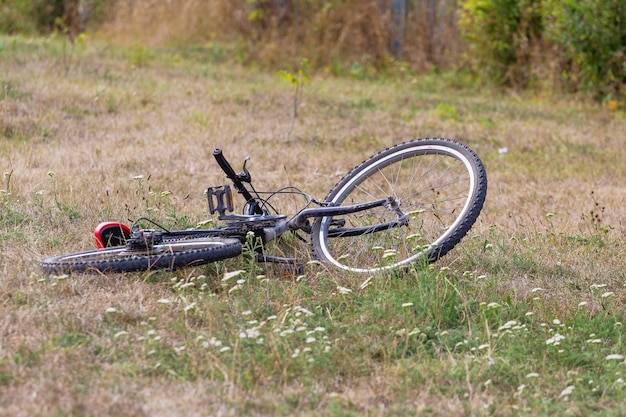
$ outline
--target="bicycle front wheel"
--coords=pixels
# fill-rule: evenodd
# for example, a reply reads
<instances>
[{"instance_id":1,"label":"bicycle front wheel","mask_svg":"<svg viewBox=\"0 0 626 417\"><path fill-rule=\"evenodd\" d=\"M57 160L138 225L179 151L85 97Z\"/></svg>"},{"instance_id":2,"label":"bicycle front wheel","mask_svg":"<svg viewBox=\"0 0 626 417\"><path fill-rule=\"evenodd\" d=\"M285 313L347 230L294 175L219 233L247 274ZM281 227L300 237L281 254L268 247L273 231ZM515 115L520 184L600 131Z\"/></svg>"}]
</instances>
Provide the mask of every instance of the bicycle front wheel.
<instances>
[{"instance_id":1,"label":"bicycle front wheel","mask_svg":"<svg viewBox=\"0 0 626 417\"><path fill-rule=\"evenodd\" d=\"M47 258L41 264L43 270L48 273L56 273L75 272L92 270L102 272L121 272L144 271L155 269L165 269L172 270L183 267L200 265L237 256L242 253L242 246L239 240L213 237L166 241L144 250L129 250L126 245L86 251Z\"/></svg>"},{"instance_id":2,"label":"bicycle front wheel","mask_svg":"<svg viewBox=\"0 0 626 417\"><path fill-rule=\"evenodd\" d=\"M312 229L312 242L314 255L319 259L328 262L341 269L358 273L369 273L397 268L415 262L433 262L451 250L466 234L477 219L484 202L487 190L487 178L484 166L476 154L465 145L446 139L418 139L393 146L373 156L354 168L330 192L324 201L333 205L351 205L391 197L400 204L399 209L384 206L343 216L317 218Z\"/></svg>"}]
</instances>

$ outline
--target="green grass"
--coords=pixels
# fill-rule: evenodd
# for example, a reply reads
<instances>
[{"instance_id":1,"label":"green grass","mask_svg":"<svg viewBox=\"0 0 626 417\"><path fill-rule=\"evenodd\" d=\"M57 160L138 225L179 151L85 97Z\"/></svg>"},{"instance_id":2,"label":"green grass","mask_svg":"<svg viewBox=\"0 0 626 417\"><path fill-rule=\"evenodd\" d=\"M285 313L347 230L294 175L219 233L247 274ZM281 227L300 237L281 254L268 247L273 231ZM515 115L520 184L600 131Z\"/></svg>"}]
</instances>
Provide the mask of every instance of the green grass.
<instances>
[{"instance_id":1,"label":"green grass","mask_svg":"<svg viewBox=\"0 0 626 417\"><path fill-rule=\"evenodd\" d=\"M624 325L626 267L625 218L624 115L570 98L521 97L476 90L459 75L372 80L312 75L288 146L283 142L290 120L293 91L274 73L243 68L229 61L226 50L213 46L177 51L87 43L74 47L69 62L58 40L4 37L0 39L0 165L3 175L0 185L0 415L269 415L344 416L377 415L619 415L626 404ZM145 215L171 227L191 227L209 217L203 190L225 181L210 154L221 147L238 170L245 156L258 190L296 185L320 199L354 165L390 144L421 136L451 136L473 147L485 162L490 182L487 202L478 222L459 246L433 265L373 276L346 275L312 262L307 245L288 238L271 249L285 255L297 254L305 264L305 274L296 278L271 265L258 265L246 257L178 271L111 275L84 274L45 276L38 264L46 256L93 247L92 229L103 220L131 221ZM279 208L288 213L295 205L287 200Z\"/></svg>"}]
</instances>

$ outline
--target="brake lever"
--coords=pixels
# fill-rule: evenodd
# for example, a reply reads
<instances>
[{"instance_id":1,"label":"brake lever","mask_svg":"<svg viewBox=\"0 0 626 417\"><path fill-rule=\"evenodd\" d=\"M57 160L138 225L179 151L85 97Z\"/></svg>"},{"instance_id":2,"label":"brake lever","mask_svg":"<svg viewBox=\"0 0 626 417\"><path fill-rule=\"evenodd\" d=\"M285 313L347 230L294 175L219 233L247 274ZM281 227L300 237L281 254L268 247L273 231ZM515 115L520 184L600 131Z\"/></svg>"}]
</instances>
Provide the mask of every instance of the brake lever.
<instances>
[{"instance_id":1,"label":"brake lever","mask_svg":"<svg viewBox=\"0 0 626 417\"><path fill-rule=\"evenodd\" d=\"M238 179L243 182L250 183L251 183L251 175L246 166L248 161L252 158L249 156L245 158L243 165L242 172L236 174Z\"/></svg>"}]
</instances>

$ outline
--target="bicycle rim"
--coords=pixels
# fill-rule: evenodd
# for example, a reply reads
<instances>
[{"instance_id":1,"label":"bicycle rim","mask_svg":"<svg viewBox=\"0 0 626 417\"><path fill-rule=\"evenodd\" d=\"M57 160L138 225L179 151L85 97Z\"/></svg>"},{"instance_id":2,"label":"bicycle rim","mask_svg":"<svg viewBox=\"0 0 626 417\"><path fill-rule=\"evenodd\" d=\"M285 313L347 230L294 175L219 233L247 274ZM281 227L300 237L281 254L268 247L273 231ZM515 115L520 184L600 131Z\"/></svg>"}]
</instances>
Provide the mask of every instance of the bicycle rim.
<instances>
[{"instance_id":1,"label":"bicycle rim","mask_svg":"<svg viewBox=\"0 0 626 417\"><path fill-rule=\"evenodd\" d=\"M374 233L357 233L398 219L397 213L389 208L384 207L337 217L326 217L316 220L312 232L313 249L316 257L326 261L341 269L359 273L368 273L397 268L403 265L420 261L431 262L442 256L458 243L474 223L482 207L486 195L487 181L485 170L477 155L464 145L445 139L423 139L403 143L387 149L367 160L355 168L339 182L327 196L326 201L338 205L356 204L392 196L401 202L400 210L409 216L407 225L390 227Z\"/></svg>"},{"instance_id":2,"label":"bicycle rim","mask_svg":"<svg viewBox=\"0 0 626 417\"><path fill-rule=\"evenodd\" d=\"M48 258L42 261L41 265L45 272L52 273L85 271L92 270L102 272L120 272L143 271L154 269L165 269L172 270L183 267L200 265L240 255L242 248L241 243L235 239L209 238L197 238L199 239L174 240L155 245L148 250L130 250L125 246L119 246L80 252Z\"/></svg>"}]
</instances>

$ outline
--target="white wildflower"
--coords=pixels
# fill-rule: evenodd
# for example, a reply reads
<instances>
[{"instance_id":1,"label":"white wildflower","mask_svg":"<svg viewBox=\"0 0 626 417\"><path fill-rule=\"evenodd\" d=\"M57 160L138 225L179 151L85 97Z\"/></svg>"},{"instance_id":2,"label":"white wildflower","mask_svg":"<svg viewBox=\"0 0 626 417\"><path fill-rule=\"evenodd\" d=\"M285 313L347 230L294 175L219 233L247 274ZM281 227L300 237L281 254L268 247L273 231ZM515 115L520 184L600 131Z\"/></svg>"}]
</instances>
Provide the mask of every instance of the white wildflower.
<instances>
[{"instance_id":1,"label":"white wildflower","mask_svg":"<svg viewBox=\"0 0 626 417\"><path fill-rule=\"evenodd\" d=\"M241 284L238 284L229 289L228 293L230 294L231 293L242 289L243 288Z\"/></svg>"},{"instance_id":2,"label":"white wildflower","mask_svg":"<svg viewBox=\"0 0 626 417\"><path fill-rule=\"evenodd\" d=\"M560 345L560 341L566 338L558 333L556 333L553 337L548 339L546 342L547 345L553 345L555 346Z\"/></svg>"},{"instance_id":3,"label":"white wildflower","mask_svg":"<svg viewBox=\"0 0 626 417\"><path fill-rule=\"evenodd\" d=\"M348 294L352 292L352 290L348 288L340 286L337 286L337 290L338 290L340 294Z\"/></svg>"},{"instance_id":4,"label":"white wildflower","mask_svg":"<svg viewBox=\"0 0 626 417\"><path fill-rule=\"evenodd\" d=\"M312 312L302 307L298 306L293 309L296 310L301 313L305 315L310 316L315 315Z\"/></svg>"},{"instance_id":5,"label":"white wildflower","mask_svg":"<svg viewBox=\"0 0 626 417\"><path fill-rule=\"evenodd\" d=\"M222 346L222 342L219 340L213 337L208 341L208 345L216 347L218 347Z\"/></svg>"},{"instance_id":6,"label":"white wildflower","mask_svg":"<svg viewBox=\"0 0 626 417\"><path fill-rule=\"evenodd\" d=\"M224 282L229 280L242 274L246 272L245 270L235 270L237 271L233 271L225 273L221 281Z\"/></svg>"},{"instance_id":7,"label":"white wildflower","mask_svg":"<svg viewBox=\"0 0 626 417\"><path fill-rule=\"evenodd\" d=\"M568 396L572 394L575 388L575 386L571 385L567 387L560 393L559 398L567 397Z\"/></svg>"},{"instance_id":8,"label":"white wildflower","mask_svg":"<svg viewBox=\"0 0 626 417\"><path fill-rule=\"evenodd\" d=\"M258 328L249 328L251 329L246 329L245 332L241 332L239 335L240 338L248 338L255 339L260 336L260 332Z\"/></svg>"},{"instance_id":9,"label":"white wildflower","mask_svg":"<svg viewBox=\"0 0 626 417\"><path fill-rule=\"evenodd\" d=\"M510 329L517 324L517 321L513 320L507 322L506 323L498 328L498 332L499 331Z\"/></svg>"}]
</instances>

